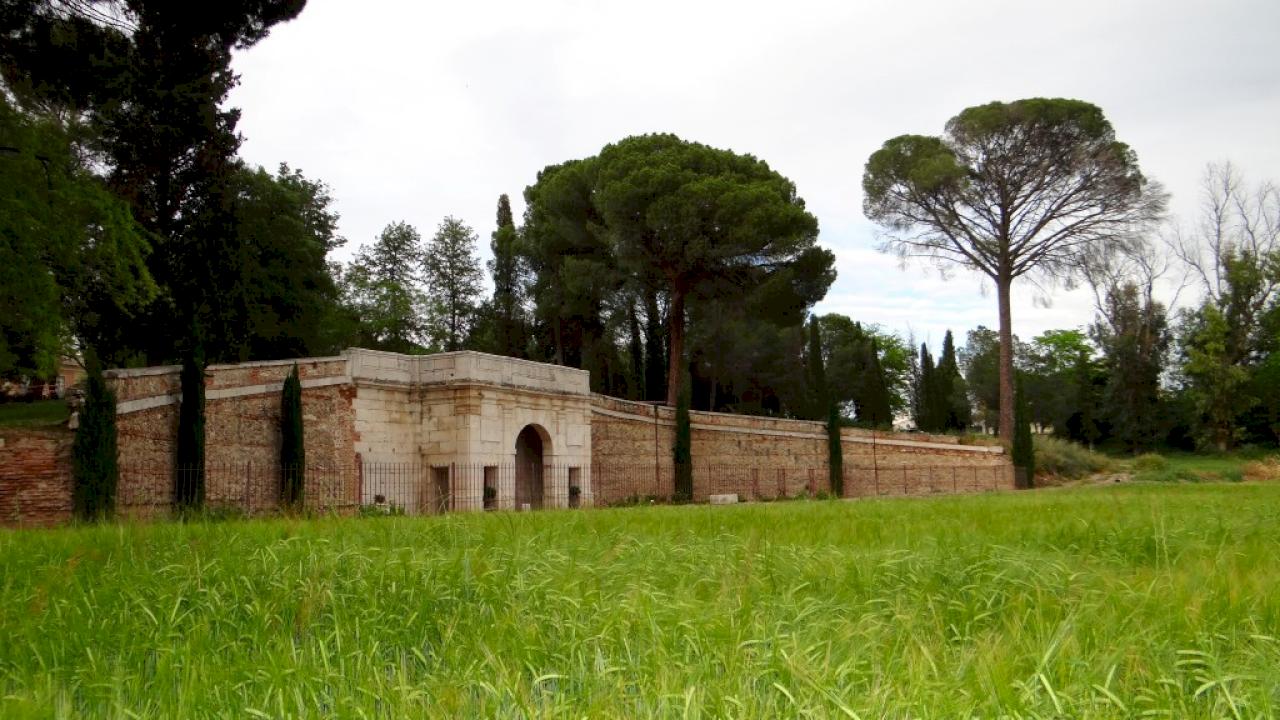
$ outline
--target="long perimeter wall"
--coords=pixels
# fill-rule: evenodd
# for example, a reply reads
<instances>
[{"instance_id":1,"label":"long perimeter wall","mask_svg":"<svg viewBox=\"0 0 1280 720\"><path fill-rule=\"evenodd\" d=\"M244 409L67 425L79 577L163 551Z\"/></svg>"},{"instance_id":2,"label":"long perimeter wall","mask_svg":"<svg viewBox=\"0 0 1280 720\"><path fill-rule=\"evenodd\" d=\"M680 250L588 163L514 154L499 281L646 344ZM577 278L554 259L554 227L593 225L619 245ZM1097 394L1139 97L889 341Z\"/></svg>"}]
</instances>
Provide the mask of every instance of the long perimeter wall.
<instances>
[{"instance_id":1,"label":"long perimeter wall","mask_svg":"<svg viewBox=\"0 0 1280 720\"><path fill-rule=\"evenodd\" d=\"M735 493L743 499L772 499L829 490L826 424L820 422L693 411L690 415L695 500L703 501L711 494ZM962 445L956 437L908 433L875 432L845 427L842 431L844 496L972 492L1014 488L1012 462L999 446ZM674 478L673 450L675 414L672 408L595 395L592 400L592 459L597 503L669 497Z\"/></svg>"}]
</instances>

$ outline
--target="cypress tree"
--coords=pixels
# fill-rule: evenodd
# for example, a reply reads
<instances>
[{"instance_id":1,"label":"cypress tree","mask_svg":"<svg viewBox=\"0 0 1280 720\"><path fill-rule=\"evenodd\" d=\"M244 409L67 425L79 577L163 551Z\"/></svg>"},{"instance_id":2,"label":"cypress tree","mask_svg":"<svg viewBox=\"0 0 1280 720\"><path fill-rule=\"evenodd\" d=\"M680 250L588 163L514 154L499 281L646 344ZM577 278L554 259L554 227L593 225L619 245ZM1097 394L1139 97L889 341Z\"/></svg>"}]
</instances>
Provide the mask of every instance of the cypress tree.
<instances>
[{"instance_id":1,"label":"cypress tree","mask_svg":"<svg viewBox=\"0 0 1280 720\"><path fill-rule=\"evenodd\" d=\"M203 506L205 491L205 426L204 359L203 348L197 329L183 360L181 374L181 399L177 443L177 459L175 479L175 501L179 509L195 509Z\"/></svg>"},{"instance_id":2,"label":"cypress tree","mask_svg":"<svg viewBox=\"0 0 1280 720\"><path fill-rule=\"evenodd\" d=\"M83 520L93 520L109 516L113 512L118 481L116 412L116 396L106 385L96 354L91 350L86 352L87 383L84 404L80 411L78 425L73 443L73 502L76 517Z\"/></svg>"},{"instance_id":3,"label":"cypress tree","mask_svg":"<svg viewBox=\"0 0 1280 720\"><path fill-rule=\"evenodd\" d=\"M933 359L925 343L921 343L920 351L919 374L917 379L916 394L916 424L918 429L927 432L932 432L938 429L937 417L938 413L936 370Z\"/></svg>"},{"instance_id":4,"label":"cypress tree","mask_svg":"<svg viewBox=\"0 0 1280 720\"><path fill-rule=\"evenodd\" d=\"M828 412L826 425L828 442L829 466L829 481L832 494L837 498L843 497L843 462L842 457L841 420L837 404L832 400L828 398Z\"/></svg>"},{"instance_id":5,"label":"cypress tree","mask_svg":"<svg viewBox=\"0 0 1280 720\"><path fill-rule=\"evenodd\" d=\"M863 377L862 399L859 420L869 427L892 426L893 418L888 384L880 361L877 342L872 337L864 347L864 366L866 370Z\"/></svg>"},{"instance_id":6,"label":"cypress tree","mask_svg":"<svg viewBox=\"0 0 1280 720\"><path fill-rule=\"evenodd\" d=\"M807 354L807 378L810 401L809 419L816 420L823 418L827 410L827 396L820 330L817 317L810 318Z\"/></svg>"},{"instance_id":7,"label":"cypress tree","mask_svg":"<svg viewBox=\"0 0 1280 720\"><path fill-rule=\"evenodd\" d=\"M688 502L692 500L693 493L690 416L691 388L692 383L687 378L681 384L681 390L677 397L674 454L674 501L679 502Z\"/></svg>"},{"instance_id":8,"label":"cypress tree","mask_svg":"<svg viewBox=\"0 0 1280 720\"><path fill-rule=\"evenodd\" d=\"M515 226L508 196L504 194L499 196L497 212L497 230L492 234L490 243L493 259L487 263L494 285L492 307L494 315L495 351L505 356L522 358L528 355L525 319L522 309L522 285L524 272L519 255L519 234Z\"/></svg>"},{"instance_id":9,"label":"cypress tree","mask_svg":"<svg viewBox=\"0 0 1280 720\"><path fill-rule=\"evenodd\" d=\"M1031 432L1030 413L1021 378L1019 375L1016 387L1015 412L1014 420L1015 428L1011 458L1015 468L1021 468L1025 474L1024 488L1034 487L1034 476L1035 466L1033 441Z\"/></svg>"},{"instance_id":10,"label":"cypress tree","mask_svg":"<svg viewBox=\"0 0 1280 720\"><path fill-rule=\"evenodd\" d=\"M285 380L282 388L280 425L281 429L281 451L280 456L281 474L281 503L286 506L297 506L302 502L304 489L305 449L304 444L301 391L297 364Z\"/></svg>"},{"instance_id":11,"label":"cypress tree","mask_svg":"<svg viewBox=\"0 0 1280 720\"><path fill-rule=\"evenodd\" d=\"M970 424L971 414L964 380L960 372L952 334L948 329L944 338L942 354L935 372L937 378L938 404L941 409L939 420L943 430L964 430Z\"/></svg>"}]
</instances>

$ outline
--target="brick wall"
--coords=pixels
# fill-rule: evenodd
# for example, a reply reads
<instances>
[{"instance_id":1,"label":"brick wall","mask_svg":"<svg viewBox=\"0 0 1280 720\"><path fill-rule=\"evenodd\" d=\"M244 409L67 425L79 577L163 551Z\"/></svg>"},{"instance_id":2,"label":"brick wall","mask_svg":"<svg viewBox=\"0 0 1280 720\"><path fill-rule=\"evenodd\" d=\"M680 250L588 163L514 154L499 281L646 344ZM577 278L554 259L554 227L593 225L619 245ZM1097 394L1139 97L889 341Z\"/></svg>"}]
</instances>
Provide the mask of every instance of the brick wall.
<instances>
[{"instance_id":1,"label":"brick wall","mask_svg":"<svg viewBox=\"0 0 1280 720\"><path fill-rule=\"evenodd\" d=\"M0 523L15 525L47 525L70 521L73 512L71 476L71 448L73 432L60 427L44 429L0 428Z\"/></svg>"},{"instance_id":2,"label":"brick wall","mask_svg":"<svg viewBox=\"0 0 1280 720\"><path fill-rule=\"evenodd\" d=\"M695 501L714 493L735 493L744 498L791 497L829 488L826 424L819 422L693 411L690 417ZM842 431L845 496L970 492L1013 488L1012 465L1000 448L965 446L954 436L875 432L845 427ZM674 409L593 395L592 444L593 479L598 503L615 503L634 496L670 496L673 484Z\"/></svg>"},{"instance_id":3,"label":"brick wall","mask_svg":"<svg viewBox=\"0 0 1280 720\"><path fill-rule=\"evenodd\" d=\"M252 512L276 508L278 504L280 391L294 361L209 366L206 371L206 500L212 505L230 505ZM127 515L148 515L165 511L172 496L180 389L179 366L109 371L107 376L117 394L119 447L121 474L118 508ZM358 474L355 467L355 427L352 407L355 391L346 375L346 361L342 358L318 358L298 362L302 391L305 448L308 470L304 495L309 505L354 506L358 501Z\"/></svg>"}]
</instances>

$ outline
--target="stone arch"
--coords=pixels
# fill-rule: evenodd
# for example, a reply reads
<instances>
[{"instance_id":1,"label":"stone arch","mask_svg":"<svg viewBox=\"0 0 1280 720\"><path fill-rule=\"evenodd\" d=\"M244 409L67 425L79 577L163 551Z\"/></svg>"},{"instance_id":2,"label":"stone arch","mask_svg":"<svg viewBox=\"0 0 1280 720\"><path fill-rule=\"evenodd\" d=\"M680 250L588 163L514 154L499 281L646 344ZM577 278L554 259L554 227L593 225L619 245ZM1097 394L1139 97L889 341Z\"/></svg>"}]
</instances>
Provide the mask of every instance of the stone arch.
<instances>
[{"instance_id":1,"label":"stone arch","mask_svg":"<svg viewBox=\"0 0 1280 720\"><path fill-rule=\"evenodd\" d=\"M525 426L517 436L515 443L515 509L523 509L526 505L533 510L543 507L546 493L544 466L552 455L552 438L544 427L535 423Z\"/></svg>"}]
</instances>

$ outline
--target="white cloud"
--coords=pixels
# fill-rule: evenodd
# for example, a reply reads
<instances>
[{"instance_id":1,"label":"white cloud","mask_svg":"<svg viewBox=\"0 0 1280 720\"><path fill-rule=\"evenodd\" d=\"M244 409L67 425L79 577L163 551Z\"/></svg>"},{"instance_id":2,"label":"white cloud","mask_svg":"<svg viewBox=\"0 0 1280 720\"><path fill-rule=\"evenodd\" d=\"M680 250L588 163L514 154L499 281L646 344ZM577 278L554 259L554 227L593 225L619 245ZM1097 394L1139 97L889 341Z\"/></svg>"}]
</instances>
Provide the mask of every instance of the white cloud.
<instances>
[{"instance_id":1,"label":"white cloud","mask_svg":"<svg viewBox=\"0 0 1280 720\"><path fill-rule=\"evenodd\" d=\"M386 223L403 218L428 235L446 214L460 217L488 240L498 194L509 193L519 214L521 192L545 165L588 155L629 134L661 130L759 156L794 181L823 227L822 242L838 254L840 277L822 308L940 341L941 332L995 324L995 299L963 273L948 282L874 253L874 229L861 215L860 178L864 161L885 139L906 132L937 134L949 117L970 104L1032 96L1069 96L1097 102L1138 154L1145 171L1173 191L1175 214L1193 212L1201 170L1207 162L1230 158L1255 179L1280 177L1280 66L1273 55L1280 40L1280 3L1269 0L1037 3L1002 0L906 2L700 2L606 3L566 0L537 3L435 3L311 0L298 20L278 27L259 46L237 55L234 67L243 79L230 102L243 109L244 157L270 167L284 160L331 185L351 245L369 241ZM1014 299L1015 330L1022 336L1088 323L1090 300L1086 292L1055 292L1051 308L1036 308L1026 287Z\"/></svg>"}]
</instances>

